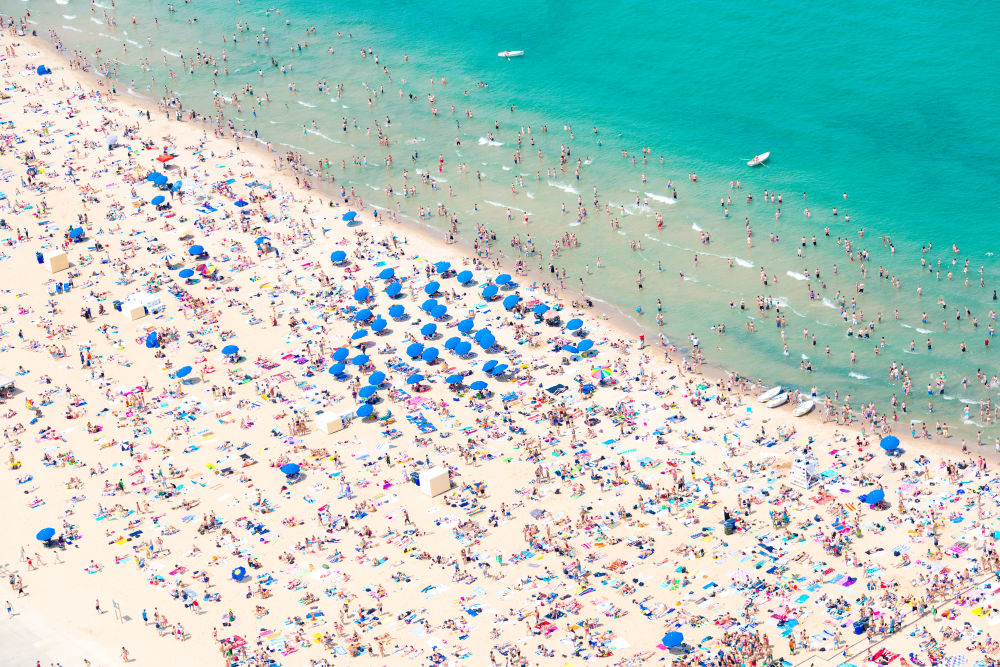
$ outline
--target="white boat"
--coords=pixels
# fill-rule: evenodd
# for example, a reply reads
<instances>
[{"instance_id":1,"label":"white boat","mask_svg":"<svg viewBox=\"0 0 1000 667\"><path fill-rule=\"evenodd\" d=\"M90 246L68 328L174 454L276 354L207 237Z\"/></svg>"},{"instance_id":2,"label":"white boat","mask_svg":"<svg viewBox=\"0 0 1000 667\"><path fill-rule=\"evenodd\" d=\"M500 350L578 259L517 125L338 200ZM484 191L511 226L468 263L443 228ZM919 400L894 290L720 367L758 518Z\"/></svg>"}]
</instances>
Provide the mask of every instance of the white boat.
<instances>
[{"instance_id":1,"label":"white boat","mask_svg":"<svg viewBox=\"0 0 1000 667\"><path fill-rule=\"evenodd\" d=\"M770 152L766 152L756 156L747 162L747 165L752 167L761 165L770 158Z\"/></svg>"},{"instance_id":2,"label":"white boat","mask_svg":"<svg viewBox=\"0 0 1000 667\"><path fill-rule=\"evenodd\" d=\"M498 57L504 58L508 58L519 57L524 55L524 50L512 50L510 51L502 51L498 53Z\"/></svg>"},{"instance_id":3,"label":"white boat","mask_svg":"<svg viewBox=\"0 0 1000 667\"><path fill-rule=\"evenodd\" d=\"M780 406L785 404L789 399L789 394L785 392L778 395L766 403L766 407L771 408L776 408Z\"/></svg>"},{"instance_id":4,"label":"white boat","mask_svg":"<svg viewBox=\"0 0 1000 667\"><path fill-rule=\"evenodd\" d=\"M766 403L774 398L779 395L782 391L781 386L775 386L758 396L758 400L762 403Z\"/></svg>"},{"instance_id":5,"label":"white boat","mask_svg":"<svg viewBox=\"0 0 1000 667\"><path fill-rule=\"evenodd\" d=\"M800 417L806 415L814 409L815 405L814 401L810 400L806 400L798 403L794 408L792 414L796 417Z\"/></svg>"}]
</instances>

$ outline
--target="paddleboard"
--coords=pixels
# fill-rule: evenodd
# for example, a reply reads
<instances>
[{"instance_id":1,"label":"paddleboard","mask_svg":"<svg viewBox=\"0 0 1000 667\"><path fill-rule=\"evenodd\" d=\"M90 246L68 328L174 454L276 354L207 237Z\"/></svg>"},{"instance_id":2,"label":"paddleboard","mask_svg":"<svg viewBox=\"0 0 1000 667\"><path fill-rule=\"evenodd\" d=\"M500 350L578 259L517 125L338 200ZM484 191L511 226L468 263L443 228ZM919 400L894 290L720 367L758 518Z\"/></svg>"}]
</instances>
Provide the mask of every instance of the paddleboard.
<instances>
[{"instance_id":1,"label":"paddleboard","mask_svg":"<svg viewBox=\"0 0 1000 667\"><path fill-rule=\"evenodd\" d=\"M781 386L775 386L758 396L758 400L762 403L766 403L774 398L779 395L782 391Z\"/></svg>"},{"instance_id":2,"label":"paddleboard","mask_svg":"<svg viewBox=\"0 0 1000 667\"><path fill-rule=\"evenodd\" d=\"M792 414L797 417L800 417L806 415L814 409L815 405L814 401L810 400L806 400L801 402L797 404L793 410Z\"/></svg>"},{"instance_id":3,"label":"paddleboard","mask_svg":"<svg viewBox=\"0 0 1000 667\"><path fill-rule=\"evenodd\" d=\"M786 392L780 394L766 403L766 407L771 408L776 408L780 406L785 404L789 398L789 394Z\"/></svg>"}]
</instances>

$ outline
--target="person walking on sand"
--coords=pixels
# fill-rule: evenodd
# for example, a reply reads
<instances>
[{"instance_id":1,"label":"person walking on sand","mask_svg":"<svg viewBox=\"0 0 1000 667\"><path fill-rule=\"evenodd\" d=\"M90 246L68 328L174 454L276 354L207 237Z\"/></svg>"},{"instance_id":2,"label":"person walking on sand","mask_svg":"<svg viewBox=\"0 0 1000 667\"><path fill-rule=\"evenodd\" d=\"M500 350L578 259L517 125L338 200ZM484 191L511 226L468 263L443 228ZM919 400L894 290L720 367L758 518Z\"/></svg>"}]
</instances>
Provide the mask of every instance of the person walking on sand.
<instances>
[{"instance_id":1,"label":"person walking on sand","mask_svg":"<svg viewBox=\"0 0 1000 667\"><path fill-rule=\"evenodd\" d=\"M123 662L128 663L130 660L129 654L128 650L124 647L122 647L121 652Z\"/></svg>"}]
</instances>

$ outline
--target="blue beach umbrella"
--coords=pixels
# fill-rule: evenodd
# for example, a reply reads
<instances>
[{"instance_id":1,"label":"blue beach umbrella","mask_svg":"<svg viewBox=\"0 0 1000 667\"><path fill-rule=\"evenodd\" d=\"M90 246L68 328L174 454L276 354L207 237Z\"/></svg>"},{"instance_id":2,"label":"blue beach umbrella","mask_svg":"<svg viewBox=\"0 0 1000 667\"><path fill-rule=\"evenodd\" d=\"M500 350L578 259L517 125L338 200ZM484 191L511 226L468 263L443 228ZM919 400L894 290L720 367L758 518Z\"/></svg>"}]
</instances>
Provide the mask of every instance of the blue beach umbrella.
<instances>
[{"instance_id":1,"label":"blue beach umbrella","mask_svg":"<svg viewBox=\"0 0 1000 667\"><path fill-rule=\"evenodd\" d=\"M492 371L494 367L498 366L498 360L490 360L485 363L482 368L483 371L488 373Z\"/></svg>"},{"instance_id":2,"label":"blue beach umbrella","mask_svg":"<svg viewBox=\"0 0 1000 667\"><path fill-rule=\"evenodd\" d=\"M495 346L496 340L492 334L488 334L480 338L478 342L482 348L487 350Z\"/></svg>"},{"instance_id":3,"label":"blue beach umbrella","mask_svg":"<svg viewBox=\"0 0 1000 667\"><path fill-rule=\"evenodd\" d=\"M265 243L271 243L271 239L266 236L262 236L255 239L255 244L259 246Z\"/></svg>"},{"instance_id":4,"label":"blue beach umbrella","mask_svg":"<svg viewBox=\"0 0 1000 667\"><path fill-rule=\"evenodd\" d=\"M39 531L36 535L36 539L40 541L47 541L52 539L55 535L55 529L50 527L46 527Z\"/></svg>"},{"instance_id":5,"label":"blue beach umbrella","mask_svg":"<svg viewBox=\"0 0 1000 667\"><path fill-rule=\"evenodd\" d=\"M332 263L340 263L345 261L347 256L346 252L342 250L332 251L330 258Z\"/></svg>"},{"instance_id":6,"label":"blue beach umbrella","mask_svg":"<svg viewBox=\"0 0 1000 667\"><path fill-rule=\"evenodd\" d=\"M415 358L420 356L424 348L423 344L417 343L411 343L406 349L406 353L410 358Z\"/></svg>"},{"instance_id":7,"label":"blue beach umbrella","mask_svg":"<svg viewBox=\"0 0 1000 667\"><path fill-rule=\"evenodd\" d=\"M583 324L582 320L578 318L575 318L568 321L565 326L566 329L571 331L576 330L581 328Z\"/></svg>"},{"instance_id":8,"label":"blue beach umbrella","mask_svg":"<svg viewBox=\"0 0 1000 667\"><path fill-rule=\"evenodd\" d=\"M154 348L159 347L158 336L155 331L148 334L145 341L145 346L148 348Z\"/></svg>"},{"instance_id":9,"label":"blue beach umbrella","mask_svg":"<svg viewBox=\"0 0 1000 667\"><path fill-rule=\"evenodd\" d=\"M175 372L175 376L179 378L183 378L189 375L193 370L192 366L187 365L182 367Z\"/></svg>"},{"instance_id":10,"label":"blue beach umbrella","mask_svg":"<svg viewBox=\"0 0 1000 667\"><path fill-rule=\"evenodd\" d=\"M485 390L488 386L486 382L481 380L471 383L470 388L474 390L479 391Z\"/></svg>"},{"instance_id":11,"label":"blue beach umbrella","mask_svg":"<svg viewBox=\"0 0 1000 667\"><path fill-rule=\"evenodd\" d=\"M405 313L405 309L403 305L399 304L395 304L389 308L388 314L394 318L398 318L402 317Z\"/></svg>"},{"instance_id":12,"label":"blue beach umbrella","mask_svg":"<svg viewBox=\"0 0 1000 667\"><path fill-rule=\"evenodd\" d=\"M451 266L450 262L444 261L439 261L434 264L435 268L439 273L443 273L449 270Z\"/></svg>"},{"instance_id":13,"label":"blue beach umbrella","mask_svg":"<svg viewBox=\"0 0 1000 667\"><path fill-rule=\"evenodd\" d=\"M369 298L370 292L367 287L361 287L355 291L354 295L354 299L359 302L362 302Z\"/></svg>"},{"instance_id":14,"label":"blue beach umbrella","mask_svg":"<svg viewBox=\"0 0 1000 667\"><path fill-rule=\"evenodd\" d=\"M429 347L422 352L421 357L426 362L430 363L436 360L439 356L439 352L437 348L433 347Z\"/></svg>"},{"instance_id":15,"label":"blue beach umbrella","mask_svg":"<svg viewBox=\"0 0 1000 667\"><path fill-rule=\"evenodd\" d=\"M467 319L463 320L457 325L457 329L462 333L467 333L474 328L474 322L472 318Z\"/></svg>"},{"instance_id":16,"label":"blue beach umbrella","mask_svg":"<svg viewBox=\"0 0 1000 667\"><path fill-rule=\"evenodd\" d=\"M364 322L371 318L373 314L370 309L365 308L358 311L355 315L355 321Z\"/></svg>"},{"instance_id":17,"label":"blue beach umbrella","mask_svg":"<svg viewBox=\"0 0 1000 667\"><path fill-rule=\"evenodd\" d=\"M461 338L454 336L447 340L444 344L445 349L454 350L457 345L461 342Z\"/></svg>"},{"instance_id":18,"label":"blue beach umbrella","mask_svg":"<svg viewBox=\"0 0 1000 667\"><path fill-rule=\"evenodd\" d=\"M358 393L359 398L367 399L377 392L377 387L369 385L361 388Z\"/></svg>"},{"instance_id":19,"label":"blue beach umbrella","mask_svg":"<svg viewBox=\"0 0 1000 667\"><path fill-rule=\"evenodd\" d=\"M409 375L405 381L409 384L417 384L425 379L424 376L418 373Z\"/></svg>"},{"instance_id":20,"label":"blue beach umbrella","mask_svg":"<svg viewBox=\"0 0 1000 667\"><path fill-rule=\"evenodd\" d=\"M224 347L221 351L223 355L234 355L238 353L239 347L235 345L231 344Z\"/></svg>"},{"instance_id":21,"label":"blue beach umbrella","mask_svg":"<svg viewBox=\"0 0 1000 667\"><path fill-rule=\"evenodd\" d=\"M360 417L365 418L371 415L374 411L374 407L370 404L364 404L359 406L356 412L357 416Z\"/></svg>"},{"instance_id":22,"label":"blue beach umbrella","mask_svg":"<svg viewBox=\"0 0 1000 667\"><path fill-rule=\"evenodd\" d=\"M508 274L501 274L493 281L498 285L504 285L510 283L512 277Z\"/></svg>"},{"instance_id":23,"label":"blue beach umbrella","mask_svg":"<svg viewBox=\"0 0 1000 667\"><path fill-rule=\"evenodd\" d=\"M434 335L435 331L436 333L437 326L435 323L431 322L423 325L420 330L421 334L428 337Z\"/></svg>"},{"instance_id":24,"label":"blue beach umbrella","mask_svg":"<svg viewBox=\"0 0 1000 667\"><path fill-rule=\"evenodd\" d=\"M674 631L666 634L661 640L662 645L668 648L673 648L681 645L684 642L682 633Z\"/></svg>"},{"instance_id":25,"label":"blue beach umbrella","mask_svg":"<svg viewBox=\"0 0 1000 667\"><path fill-rule=\"evenodd\" d=\"M491 374L495 376L503 374L509 368L509 364L503 364L501 363L494 367Z\"/></svg>"},{"instance_id":26,"label":"blue beach umbrella","mask_svg":"<svg viewBox=\"0 0 1000 667\"><path fill-rule=\"evenodd\" d=\"M512 310L516 306L520 300L519 296L515 294L510 294L503 299L502 304L506 310Z\"/></svg>"},{"instance_id":27,"label":"blue beach umbrella","mask_svg":"<svg viewBox=\"0 0 1000 667\"><path fill-rule=\"evenodd\" d=\"M564 345L561 349L572 354L576 354L579 351L577 347L572 345Z\"/></svg>"},{"instance_id":28,"label":"blue beach umbrella","mask_svg":"<svg viewBox=\"0 0 1000 667\"><path fill-rule=\"evenodd\" d=\"M332 356L335 361L344 361L350 354L350 349L345 347L336 349Z\"/></svg>"},{"instance_id":29,"label":"blue beach umbrella","mask_svg":"<svg viewBox=\"0 0 1000 667\"><path fill-rule=\"evenodd\" d=\"M377 386L382 384L386 379L385 373L380 371L376 371L369 376L367 380L370 385Z\"/></svg>"},{"instance_id":30,"label":"blue beach umbrella","mask_svg":"<svg viewBox=\"0 0 1000 667\"><path fill-rule=\"evenodd\" d=\"M384 269L378 274L378 278L384 280L388 280L393 278L395 274L394 269L390 267Z\"/></svg>"},{"instance_id":31,"label":"blue beach umbrella","mask_svg":"<svg viewBox=\"0 0 1000 667\"><path fill-rule=\"evenodd\" d=\"M241 566L234 569L231 574L232 579L237 582L241 582L246 576L246 568Z\"/></svg>"},{"instance_id":32,"label":"blue beach umbrella","mask_svg":"<svg viewBox=\"0 0 1000 667\"><path fill-rule=\"evenodd\" d=\"M438 292L441 284L437 281L431 281L426 284L424 288L424 292L429 295L432 295Z\"/></svg>"},{"instance_id":33,"label":"blue beach umbrella","mask_svg":"<svg viewBox=\"0 0 1000 667\"><path fill-rule=\"evenodd\" d=\"M336 376L342 374L345 370L347 366L343 363L336 363L330 367L329 372L332 375Z\"/></svg>"},{"instance_id":34,"label":"blue beach umbrella","mask_svg":"<svg viewBox=\"0 0 1000 667\"><path fill-rule=\"evenodd\" d=\"M452 374L447 377L445 381L449 384L461 384L464 380L464 376L460 374Z\"/></svg>"},{"instance_id":35,"label":"blue beach umbrella","mask_svg":"<svg viewBox=\"0 0 1000 667\"><path fill-rule=\"evenodd\" d=\"M248 205L248 204L249 203L244 200L241 199L233 203L236 206L242 208Z\"/></svg>"},{"instance_id":36,"label":"blue beach umbrella","mask_svg":"<svg viewBox=\"0 0 1000 667\"><path fill-rule=\"evenodd\" d=\"M487 299L490 299L496 296L499 290L496 284L488 284L483 288L482 292L482 296Z\"/></svg>"},{"instance_id":37,"label":"blue beach umbrella","mask_svg":"<svg viewBox=\"0 0 1000 667\"><path fill-rule=\"evenodd\" d=\"M471 343L467 341L462 341L454 347L454 352L460 356L468 355L471 351L472 347Z\"/></svg>"},{"instance_id":38,"label":"blue beach umbrella","mask_svg":"<svg viewBox=\"0 0 1000 667\"><path fill-rule=\"evenodd\" d=\"M154 171L150 173L149 173L146 178L147 181L154 181L157 177L161 175L159 172Z\"/></svg>"},{"instance_id":39,"label":"blue beach umbrella","mask_svg":"<svg viewBox=\"0 0 1000 667\"><path fill-rule=\"evenodd\" d=\"M386 328L388 323L385 319L379 317L371 323L371 329L376 332L381 332Z\"/></svg>"},{"instance_id":40,"label":"blue beach umbrella","mask_svg":"<svg viewBox=\"0 0 1000 667\"><path fill-rule=\"evenodd\" d=\"M194 245L189 248L189 254L195 256L202 254L204 250L203 246L199 245Z\"/></svg>"},{"instance_id":41,"label":"blue beach umbrella","mask_svg":"<svg viewBox=\"0 0 1000 667\"><path fill-rule=\"evenodd\" d=\"M278 469L287 476L297 475L300 471L300 465L293 463L288 463L283 465Z\"/></svg>"},{"instance_id":42,"label":"blue beach umbrella","mask_svg":"<svg viewBox=\"0 0 1000 667\"><path fill-rule=\"evenodd\" d=\"M351 359L351 363L358 366L361 366L368 363L369 359L368 355L362 354L357 355Z\"/></svg>"},{"instance_id":43,"label":"blue beach umbrella","mask_svg":"<svg viewBox=\"0 0 1000 667\"><path fill-rule=\"evenodd\" d=\"M438 305L437 299L427 299L421 304L420 308L424 311L430 313L432 309Z\"/></svg>"},{"instance_id":44,"label":"blue beach umbrella","mask_svg":"<svg viewBox=\"0 0 1000 667\"><path fill-rule=\"evenodd\" d=\"M590 350L594 344L593 340L589 339L584 339L578 343L576 347L580 352L584 352Z\"/></svg>"},{"instance_id":45,"label":"blue beach umbrella","mask_svg":"<svg viewBox=\"0 0 1000 667\"><path fill-rule=\"evenodd\" d=\"M178 273L179 278L186 279L194 276L194 272L191 268L187 268L182 270Z\"/></svg>"},{"instance_id":46,"label":"blue beach umbrella","mask_svg":"<svg viewBox=\"0 0 1000 667\"><path fill-rule=\"evenodd\" d=\"M431 316L436 319L440 319L446 316L448 309L446 305L442 304L439 304L431 310Z\"/></svg>"},{"instance_id":47,"label":"blue beach umbrella","mask_svg":"<svg viewBox=\"0 0 1000 667\"><path fill-rule=\"evenodd\" d=\"M880 443L880 447L886 451L892 451L896 449L900 446L900 441L898 437L892 436L887 436L882 439Z\"/></svg>"},{"instance_id":48,"label":"blue beach umbrella","mask_svg":"<svg viewBox=\"0 0 1000 667\"><path fill-rule=\"evenodd\" d=\"M150 203L155 206L161 204L165 201L165 197L162 195L157 195L151 199Z\"/></svg>"},{"instance_id":49,"label":"blue beach umbrella","mask_svg":"<svg viewBox=\"0 0 1000 667\"><path fill-rule=\"evenodd\" d=\"M461 272L456 276L456 280L461 284L466 284L472 281L473 277L473 272L466 270Z\"/></svg>"},{"instance_id":50,"label":"blue beach umbrella","mask_svg":"<svg viewBox=\"0 0 1000 667\"><path fill-rule=\"evenodd\" d=\"M885 497L885 492L881 489L877 489L867 493L867 494L861 497L862 502L871 505L877 504L883 501Z\"/></svg>"},{"instance_id":51,"label":"blue beach umbrella","mask_svg":"<svg viewBox=\"0 0 1000 667\"><path fill-rule=\"evenodd\" d=\"M395 297L401 292L402 286L400 282L393 282L388 285L385 290L386 294L391 298Z\"/></svg>"},{"instance_id":52,"label":"blue beach umbrella","mask_svg":"<svg viewBox=\"0 0 1000 667\"><path fill-rule=\"evenodd\" d=\"M351 340L358 340L367 336L368 332L364 329L355 330L351 336Z\"/></svg>"},{"instance_id":53,"label":"blue beach umbrella","mask_svg":"<svg viewBox=\"0 0 1000 667\"><path fill-rule=\"evenodd\" d=\"M348 222L352 221L357 217L357 213L354 211L350 211L345 213L342 217L342 221Z\"/></svg>"},{"instance_id":54,"label":"blue beach umbrella","mask_svg":"<svg viewBox=\"0 0 1000 667\"><path fill-rule=\"evenodd\" d=\"M157 172L154 176L152 180L156 185L162 185L168 181L168 177L161 173Z\"/></svg>"},{"instance_id":55,"label":"blue beach umbrella","mask_svg":"<svg viewBox=\"0 0 1000 667\"><path fill-rule=\"evenodd\" d=\"M545 304L537 304L531 311L536 315L542 315L551 308Z\"/></svg>"}]
</instances>

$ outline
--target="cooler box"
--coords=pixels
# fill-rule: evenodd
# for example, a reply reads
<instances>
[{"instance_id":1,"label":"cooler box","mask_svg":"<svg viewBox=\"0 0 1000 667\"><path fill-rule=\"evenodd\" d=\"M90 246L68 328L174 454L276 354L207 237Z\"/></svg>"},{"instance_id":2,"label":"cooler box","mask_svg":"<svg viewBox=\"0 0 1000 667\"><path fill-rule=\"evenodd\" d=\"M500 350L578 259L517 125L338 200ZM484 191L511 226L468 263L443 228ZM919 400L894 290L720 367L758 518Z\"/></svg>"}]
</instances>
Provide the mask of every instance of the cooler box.
<instances>
[{"instance_id":1,"label":"cooler box","mask_svg":"<svg viewBox=\"0 0 1000 667\"><path fill-rule=\"evenodd\" d=\"M447 469L442 467L437 467L419 473L419 486L424 493L431 497L439 495L446 492L450 489L451 485L449 474Z\"/></svg>"}]
</instances>

